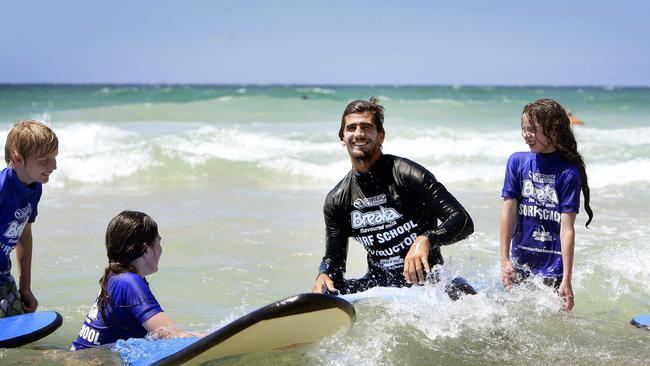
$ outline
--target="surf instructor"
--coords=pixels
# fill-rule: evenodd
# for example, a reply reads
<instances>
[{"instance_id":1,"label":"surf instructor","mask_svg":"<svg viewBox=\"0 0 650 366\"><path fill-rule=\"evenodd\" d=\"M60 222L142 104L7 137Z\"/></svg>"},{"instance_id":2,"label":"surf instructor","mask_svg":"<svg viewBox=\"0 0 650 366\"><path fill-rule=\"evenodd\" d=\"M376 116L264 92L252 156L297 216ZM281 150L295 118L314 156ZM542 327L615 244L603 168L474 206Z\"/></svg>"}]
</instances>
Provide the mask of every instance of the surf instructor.
<instances>
[{"instance_id":1,"label":"surf instructor","mask_svg":"<svg viewBox=\"0 0 650 366\"><path fill-rule=\"evenodd\" d=\"M437 281L437 276L431 270L433 266L444 263L439 247L464 239L473 232L473 221L463 207L430 172L420 165L405 158L381 153L385 135L384 126L384 108L376 97L372 97L369 101L357 100L348 104L343 114L339 134L341 145L347 149L353 168L327 195L323 208L326 228L326 250L312 291L316 293L339 292L343 294L359 292L378 286L399 287L424 284L430 275ZM368 273L357 279L344 279L349 238L353 238L367 250ZM447 288L451 298L457 298L460 292L475 293L474 289L458 276Z\"/></svg>"}]
</instances>

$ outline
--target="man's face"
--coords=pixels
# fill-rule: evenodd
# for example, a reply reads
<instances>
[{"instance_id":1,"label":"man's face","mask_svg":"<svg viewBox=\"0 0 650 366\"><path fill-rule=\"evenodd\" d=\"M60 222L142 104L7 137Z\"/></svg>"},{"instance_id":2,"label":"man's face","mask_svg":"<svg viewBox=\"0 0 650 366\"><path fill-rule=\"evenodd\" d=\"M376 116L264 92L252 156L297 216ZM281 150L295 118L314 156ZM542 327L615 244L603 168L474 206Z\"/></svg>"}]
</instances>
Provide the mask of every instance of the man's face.
<instances>
[{"instance_id":1,"label":"man's face","mask_svg":"<svg viewBox=\"0 0 650 366\"><path fill-rule=\"evenodd\" d=\"M381 145L384 139L384 134L378 132L375 124L373 121L371 112L365 112L363 113L354 113L346 115L344 119L345 123L343 133L343 138L341 142L342 146L346 147L351 158L362 160L366 160L376 158L381 154Z\"/></svg>"}]
</instances>

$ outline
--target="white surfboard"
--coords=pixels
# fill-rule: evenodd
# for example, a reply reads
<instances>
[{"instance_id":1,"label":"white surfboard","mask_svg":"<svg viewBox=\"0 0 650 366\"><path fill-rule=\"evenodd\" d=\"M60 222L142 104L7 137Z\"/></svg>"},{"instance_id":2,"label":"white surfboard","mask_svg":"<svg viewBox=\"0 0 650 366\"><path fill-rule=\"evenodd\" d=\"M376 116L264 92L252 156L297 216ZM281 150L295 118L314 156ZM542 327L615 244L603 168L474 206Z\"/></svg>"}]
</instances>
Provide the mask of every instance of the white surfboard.
<instances>
[{"instance_id":1,"label":"white surfboard","mask_svg":"<svg viewBox=\"0 0 650 366\"><path fill-rule=\"evenodd\" d=\"M191 343L172 353L155 357L145 364L158 366L179 365L199 365L222 358L253 353L290 350L312 344L337 333L348 329L352 326L356 318L354 307L348 301L335 296L307 293L290 297L270 304L243 316L210 334ZM123 354L123 359L130 357Z\"/></svg>"}]
</instances>

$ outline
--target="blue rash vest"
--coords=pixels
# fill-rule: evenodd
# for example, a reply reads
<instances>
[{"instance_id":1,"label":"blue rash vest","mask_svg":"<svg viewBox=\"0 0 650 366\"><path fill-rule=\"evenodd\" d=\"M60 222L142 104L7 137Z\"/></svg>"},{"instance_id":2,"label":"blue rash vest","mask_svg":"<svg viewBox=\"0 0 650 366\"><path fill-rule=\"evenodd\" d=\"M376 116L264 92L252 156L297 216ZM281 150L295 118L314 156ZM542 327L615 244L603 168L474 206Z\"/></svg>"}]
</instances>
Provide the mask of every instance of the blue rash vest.
<instances>
[{"instance_id":1,"label":"blue rash vest","mask_svg":"<svg viewBox=\"0 0 650 366\"><path fill-rule=\"evenodd\" d=\"M148 333L142 324L156 314L163 311L150 289L146 281L141 277L134 273L127 272L111 276L108 281L107 289L111 296L111 300L107 307L108 322L104 321L96 300L88 313L77 338L72 343L72 350L77 350L101 346L110 346L120 339L137 338L142 338Z\"/></svg>"},{"instance_id":2,"label":"blue rash vest","mask_svg":"<svg viewBox=\"0 0 650 366\"><path fill-rule=\"evenodd\" d=\"M11 281L11 266L10 253L14 249L20 238L26 225L35 221L37 214L37 205L40 199L42 192L42 184L37 182L27 185L20 181L14 170L10 168L4 168L0 174L0 235L0 269L0 285Z\"/></svg>"},{"instance_id":3,"label":"blue rash vest","mask_svg":"<svg viewBox=\"0 0 650 366\"><path fill-rule=\"evenodd\" d=\"M517 212L511 247L511 259L516 269L545 277L560 279L563 275L563 269L560 236L560 219L562 213L579 212L581 184L579 173L576 166L563 157L559 152L547 153L517 152L510 156L507 164L502 194L503 198L517 199Z\"/></svg>"}]
</instances>

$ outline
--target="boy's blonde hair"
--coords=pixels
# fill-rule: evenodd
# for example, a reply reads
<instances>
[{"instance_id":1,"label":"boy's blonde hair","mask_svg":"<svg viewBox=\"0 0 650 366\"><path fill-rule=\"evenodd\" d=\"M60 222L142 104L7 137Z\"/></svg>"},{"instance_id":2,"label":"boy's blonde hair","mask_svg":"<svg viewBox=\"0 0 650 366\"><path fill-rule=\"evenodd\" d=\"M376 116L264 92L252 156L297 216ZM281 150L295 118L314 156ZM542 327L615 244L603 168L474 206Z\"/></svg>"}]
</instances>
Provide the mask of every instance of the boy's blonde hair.
<instances>
[{"instance_id":1,"label":"boy's blonde hair","mask_svg":"<svg viewBox=\"0 0 650 366\"><path fill-rule=\"evenodd\" d=\"M5 160L7 164L11 164L12 160L12 155L16 152L23 158L25 162L43 157L53 152L58 149L58 138L51 128L41 122L34 120L23 120L16 123L7 136L5 147Z\"/></svg>"}]
</instances>

